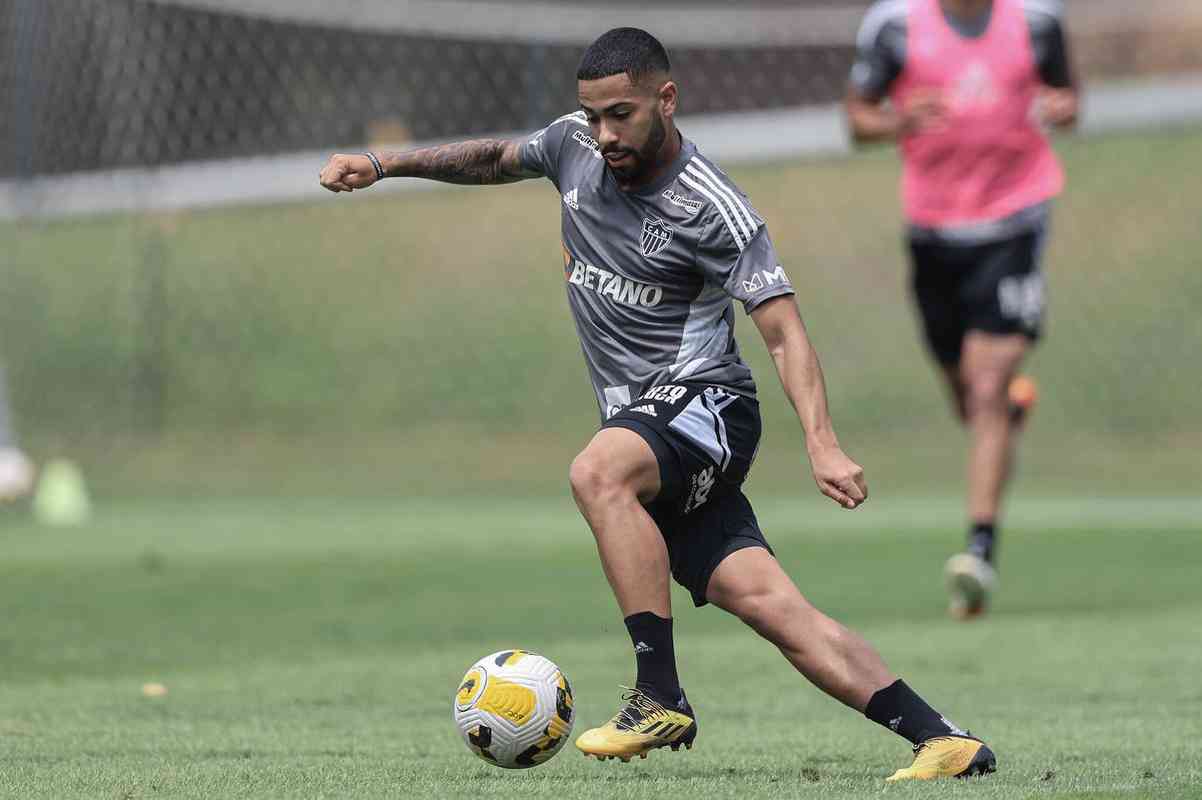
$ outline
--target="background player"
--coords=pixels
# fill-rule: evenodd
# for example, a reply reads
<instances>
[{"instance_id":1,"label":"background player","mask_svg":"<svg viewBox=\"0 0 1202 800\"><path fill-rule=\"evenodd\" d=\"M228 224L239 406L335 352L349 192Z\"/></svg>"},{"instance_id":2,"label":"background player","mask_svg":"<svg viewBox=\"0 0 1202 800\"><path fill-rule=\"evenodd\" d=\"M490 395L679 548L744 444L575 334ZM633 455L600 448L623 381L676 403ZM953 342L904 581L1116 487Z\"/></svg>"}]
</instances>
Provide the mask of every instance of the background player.
<instances>
[{"instance_id":1,"label":"background player","mask_svg":"<svg viewBox=\"0 0 1202 800\"><path fill-rule=\"evenodd\" d=\"M967 551L952 557L946 566L953 615L966 618L982 612L996 580L994 561L1001 498L1012 471L1013 446L1024 415L1035 399L1034 383L1016 371L1040 332L1045 301L1040 263L1046 242L1051 198L1061 191L1064 174L1039 125L1072 126L1077 119L1078 93L1068 59L1058 0L882 0L868 10L857 39L858 52L845 105L853 137L859 142L897 140L904 160L903 196L913 271L913 289L929 346L950 389L956 412L973 437L968 466L968 512L970 523Z\"/></svg>"},{"instance_id":2,"label":"background player","mask_svg":"<svg viewBox=\"0 0 1202 800\"><path fill-rule=\"evenodd\" d=\"M811 607L774 558L741 487L759 443L760 422L755 384L735 345L732 298L740 301L761 333L803 427L813 476L822 492L850 510L867 498L861 469L842 452L830 420L821 370L764 224L737 187L675 129L677 93L666 52L656 39L640 29L620 28L604 34L586 50L577 73L580 108L523 141L468 141L405 153L335 154L321 172L321 185L336 192L365 188L384 177L423 177L459 183L501 183L545 175L562 193L563 266L568 298L603 421L601 428L570 466L570 480L575 499L594 534L603 567L623 614L636 656L637 683L612 721L581 734L576 746L589 755L627 759L659 747L691 746L697 732L696 716L679 683L673 645L669 575L687 588L698 606L711 602L736 615L777 646L795 667L824 691L913 742L917 752L913 765L894 774L895 779L975 774L994 770L994 756L984 744L952 725L892 674L865 640Z\"/></svg>"}]
</instances>

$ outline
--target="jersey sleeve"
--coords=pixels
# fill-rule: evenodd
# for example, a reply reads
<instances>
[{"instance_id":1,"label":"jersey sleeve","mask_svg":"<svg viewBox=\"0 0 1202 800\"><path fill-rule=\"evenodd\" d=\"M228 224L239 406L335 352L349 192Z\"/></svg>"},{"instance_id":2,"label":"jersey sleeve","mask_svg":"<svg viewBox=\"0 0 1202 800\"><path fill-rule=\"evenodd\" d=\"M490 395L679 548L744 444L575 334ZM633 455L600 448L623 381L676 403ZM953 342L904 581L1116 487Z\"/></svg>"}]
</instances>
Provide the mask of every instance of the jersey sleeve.
<instances>
[{"instance_id":1,"label":"jersey sleeve","mask_svg":"<svg viewBox=\"0 0 1202 800\"><path fill-rule=\"evenodd\" d=\"M703 231L698 247L697 264L707 281L723 288L728 295L742 303L746 313L750 314L753 310L767 300L777 296L794 294L794 289L780 262L763 221L750 208L724 208L727 214L716 214Z\"/></svg>"},{"instance_id":2,"label":"jersey sleeve","mask_svg":"<svg viewBox=\"0 0 1202 800\"><path fill-rule=\"evenodd\" d=\"M855 91L869 100L879 100L887 95L892 85L902 73L905 63L905 50L906 34L904 8L887 0L873 6L866 15L857 34L855 59L850 74L850 83Z\"/></svg>"},{"instance_id":3,"label":"jersey sleeve","mask_svg":"<svg viewBox=\"0 0 1202 800\"><path fill-rule=\"evenodd\" d=\"M561 117L523 140L519 148L519 157L522 168L548 178L558 187L559 183L560 161L565 140L573 131L586 130L586 124L583 112L578 112Z\"/></svg>"},{"instance_id":4,"label":"jersey sleeve","mask_svg":"<svg viewBox=\"0 0 1202 800\"><path fill-rule=\"evenodd\" d=\"M1043 83L1052 88L1069 88L1073 86L1073 80L1062 18L1062 4L1056 0L1040 0L1034 3L1029 0L1024 5L1030 31L1032 46L1040 77Z\"/></svg>"}]
</instances>

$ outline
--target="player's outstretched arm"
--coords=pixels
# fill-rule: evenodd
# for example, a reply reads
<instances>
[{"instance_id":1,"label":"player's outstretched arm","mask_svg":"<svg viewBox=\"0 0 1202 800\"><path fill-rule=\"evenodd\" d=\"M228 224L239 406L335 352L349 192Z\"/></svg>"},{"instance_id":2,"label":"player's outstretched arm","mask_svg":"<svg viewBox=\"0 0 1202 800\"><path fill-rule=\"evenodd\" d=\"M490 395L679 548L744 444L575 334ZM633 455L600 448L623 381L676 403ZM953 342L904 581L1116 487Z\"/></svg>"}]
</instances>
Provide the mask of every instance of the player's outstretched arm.
<instances>
[{"instance_id":1,"label":"player's outstretched arm","mask_svg":"<svg viewBox=\"0 0 1202 800\"><path fill-rule=\"evenodd\" d=\"M855 509L867 499L867 489L862 468L843 453L835 434L829 412L823 375L817 355L810 342L793 295L775 297L766 301L752 311L750 315L760 332L776 366L784 390L796 411L805 432L806 446L814 477L820 491L846 508Z\"/></svg>"},{"instance_id":2,"label":"player's outstretched arm","mask_svg":"<svg viewBox=\"0 0 1202 800\"><path fill-rule=\"evenodd\" d=\"M403 177L422 178L463 185L484 185L508 183L541 176L522 167L519 155L520 141L484 139L459 142L403 152L381 152L377 154L333 154L319 175L321 185L332 192L346 192L369 187L384 177Z\"/></svg>"}]
</instances>

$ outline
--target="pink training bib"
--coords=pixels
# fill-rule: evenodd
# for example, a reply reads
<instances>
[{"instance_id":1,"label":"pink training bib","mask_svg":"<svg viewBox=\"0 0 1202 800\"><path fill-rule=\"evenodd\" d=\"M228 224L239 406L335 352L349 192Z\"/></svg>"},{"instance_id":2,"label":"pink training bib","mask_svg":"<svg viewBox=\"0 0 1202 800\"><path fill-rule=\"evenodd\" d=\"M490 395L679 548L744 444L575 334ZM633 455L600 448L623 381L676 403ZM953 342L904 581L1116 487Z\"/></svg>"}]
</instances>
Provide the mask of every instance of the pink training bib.
<instances>
[{"instance_id":1,"label":"pink training bib","mask_svg":"<svg viewBox=\"0 0 1202 800\"><path fill-rule=\"evenodd\" d=\"M907 136L900 143L904 167L902 191L904 208L909 222L933 228L999 220L1060 193L1064 182L1063 169L1032 114L1040 82L1021 0L994 0L988 28L981 37L968 38L955 31L946 20L938 0L909 0L908 32L905 66L890 95L895 106L903 108L916 92L942 91L951 109L944 129Z\"/></svg>"}]
</instances>

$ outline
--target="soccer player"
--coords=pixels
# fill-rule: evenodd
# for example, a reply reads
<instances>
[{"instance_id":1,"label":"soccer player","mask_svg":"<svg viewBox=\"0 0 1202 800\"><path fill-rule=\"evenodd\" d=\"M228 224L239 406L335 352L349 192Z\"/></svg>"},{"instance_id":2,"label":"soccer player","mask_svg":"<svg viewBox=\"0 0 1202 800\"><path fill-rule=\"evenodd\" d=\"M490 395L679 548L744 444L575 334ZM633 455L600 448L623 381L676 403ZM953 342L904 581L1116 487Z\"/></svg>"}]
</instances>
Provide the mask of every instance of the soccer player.
<instances>
[{"instance_id":1,"label":"soccer player","mask_svg":"<svg viewBox=\"0 0 1202 800\"><path fill-rule=\"evenodd\" d=\"M893 674L865 640L809 605L776 561L741 487L756 452L761 427L755 385L733 338L735 299L742 303L766 343L804 431L810 464L820 491L849 510L868 497L862 471L841 449L829 416L822 373L794 300L794 289L774 251L763 220L732 181L674 126L679 92L664 48L650 33L621 27L601 35L584 53L577 72L579 109L531 136L511 141L471 141L401 153L335 154L320 173L321 184L335 193L365 188L386 177L421 177L457 183L494 184L547 176L561 194L564 284L603 423L572 464L568 475L575 500L593 532L603 569L623 614L635 655L638 679L608 723L582 733L576 744L586 755L627 760L661 747L690 747L698 732L695 712L680 685L674 653L668 576L689 589L696 606L712 603L739 617L770 642L808 679L837 699L910 740L917 752L913 764L890 777L896 780L986 773L995 769L994 754L979 740L950 723Z\"/></svg>"},{"instance_id":2,"label":"soccer player","mask_svg":"<svg viewBox=\"0 0 1202 800\"><path fill-rule=\"evenodd\" d=\"M1017 374L1022 361L1040 334L1045 299L1041 262L1047 236L1051 199L1061 191L1064 174L1040 126L1072 127L1077 117L1078 94L1063 35L1060 0L882 0L871 7L861 25L845 108L853 136L859 142L897 140L905 164L902 191L912 269L912 291L923 321L927 343L950 391L955 413L972 434L968 468L968 539L966 551L951 557L946 566L952 616L968 619L983 612L996 582L995 556L1001 500L1010 477L1016 438L1037 394L1032 380Z\"/></svg>"}]
</instances>

